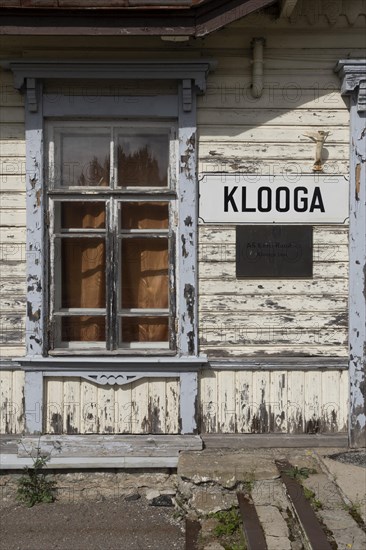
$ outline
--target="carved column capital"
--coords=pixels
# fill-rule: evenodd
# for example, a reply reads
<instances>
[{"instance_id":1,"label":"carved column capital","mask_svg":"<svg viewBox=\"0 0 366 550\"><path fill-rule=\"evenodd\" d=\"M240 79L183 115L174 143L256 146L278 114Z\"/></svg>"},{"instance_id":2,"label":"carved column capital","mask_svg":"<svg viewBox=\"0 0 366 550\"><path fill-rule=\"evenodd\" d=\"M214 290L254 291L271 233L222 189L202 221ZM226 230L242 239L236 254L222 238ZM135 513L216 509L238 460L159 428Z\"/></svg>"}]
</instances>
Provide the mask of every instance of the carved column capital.
<instances>
[{"instance_id":1,"label":"carved column capital","mask_svg":"<svg viewBox=\"0 0 366 550\"><path fill-rule=\"evenodd\" d=\"M366 111L366 59L350 59L348 60L340 60L335 67L335 71L339 76L341 80L341 91L342 95L348 95L353 93L357 93L357 109L359 112Z\"/></svg>"}]
</instances>

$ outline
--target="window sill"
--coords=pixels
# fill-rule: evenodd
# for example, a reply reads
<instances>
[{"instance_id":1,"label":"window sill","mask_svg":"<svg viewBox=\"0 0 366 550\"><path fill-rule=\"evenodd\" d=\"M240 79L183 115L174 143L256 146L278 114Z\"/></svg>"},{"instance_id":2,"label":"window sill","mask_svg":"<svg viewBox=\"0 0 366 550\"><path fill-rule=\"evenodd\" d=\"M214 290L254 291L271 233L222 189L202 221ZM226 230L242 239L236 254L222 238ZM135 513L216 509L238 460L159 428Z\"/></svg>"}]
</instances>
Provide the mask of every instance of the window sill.
<instances>
[{"instance_id":1,"label":"window sill","mask_svg":"<svg viewBox=\"0 0 366 550\"><path fill-rule=\"evenodd\" d=\"M120 372L131 369L146 372L166 371L193 370L197 370L197 368L207 366L208 362L206 355L192 356L156 356L152 357L151 354L147 357L139 356L85 356L55 356L51 357L33 356L27 356L13 359L12 360L27 370L40 370L44 371L63 370L72 370L72 369L103 372L106 369Z\"/></svg>"},{"instance_id":2,"label":"window sill","mask_svg":"<svg viewBox=\"0 0 366 550\"><path fill-rule=\"evenodd\" d=\"M106 358L141 357L141 360L145 360L148 357L176 357L177 355L175 350L160 348L152 349L136 348L122 348L111 351L108 351L104 349L92 348L87 349L75 348L76 349L68 348L59 348L48 352L48 357L44 357L44 359L56 357L60 357L73 359L81 357L101 357Z\"/></svg>"}]
</instances>

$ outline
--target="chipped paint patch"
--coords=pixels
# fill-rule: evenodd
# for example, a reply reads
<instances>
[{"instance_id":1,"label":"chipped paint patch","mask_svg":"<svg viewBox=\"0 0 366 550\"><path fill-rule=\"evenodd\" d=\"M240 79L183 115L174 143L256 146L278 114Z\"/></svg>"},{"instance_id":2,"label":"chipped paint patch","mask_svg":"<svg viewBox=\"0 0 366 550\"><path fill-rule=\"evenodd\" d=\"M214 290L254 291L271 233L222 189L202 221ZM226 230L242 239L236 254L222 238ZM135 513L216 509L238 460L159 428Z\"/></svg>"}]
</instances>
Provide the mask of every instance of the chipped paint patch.
<instances>
[{"instance_id":1,"label":"chipped paint patch","mask_svg":"<svg viewBox=\"0 0 366 550\"><path fill-rule=\"evenodd\" d=\"M181 235L182 247L182 256L185 258L189 257L188 256L188 254L186 246L186 239L184 235Z\"/></svg>"},{"instance_id":2,"label":"chipped paint patch","mask_svg":"<svg viewBox=\"0 0 366 550\"><path fill-rule=\"evenodd\" d=\"M63 423L61 414L57 413L54 413L51 415L50 424L53 434L62 434L62 431Z\"/></svg>"},{"instance_id":3,"label":"chipped paint patch","mask_svg":"<svg viewBox=\"0 0 366 550\"><path fill-rule=\"evenodd\" d=\"M27 313L29 320L35 322L39 320L41 314L39 309L33 312L33 305L32 303L28 301L27 304Z\"/></svg>"}]
</instances>

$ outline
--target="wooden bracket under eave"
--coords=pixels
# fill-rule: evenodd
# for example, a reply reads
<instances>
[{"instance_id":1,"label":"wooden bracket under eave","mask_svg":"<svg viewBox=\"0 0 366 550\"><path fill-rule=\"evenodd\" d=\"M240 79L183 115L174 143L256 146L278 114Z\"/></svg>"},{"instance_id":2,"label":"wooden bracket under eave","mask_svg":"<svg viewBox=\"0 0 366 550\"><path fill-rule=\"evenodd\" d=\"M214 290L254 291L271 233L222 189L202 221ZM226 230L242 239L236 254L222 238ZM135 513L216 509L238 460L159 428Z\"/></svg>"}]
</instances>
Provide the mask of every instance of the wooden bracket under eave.
<instances>
[{"instance_id":1,"label":"wooden bracket under eave","mask_svg":"<svg viewBox=\"0 0 366 550\"><path fill-rule=\"evenodd\" d=\"M27 102L26 102L29 112L33 112L34 113L38 111L38 103L37 84L37 80L34 78L27 78L26 81L26 90Z\"/></svg>"},{"instance_id":2,"label":"wooden bracket under eave","mask_svg":"<svg viewBox=\"0 0 366 550\"><path fill-rule=\"evenodd\" d=\"M182 101L183 111L186 112L190 112L192 109L192 80L190 79L183 79L182 82Z\"/></svg>"}]
</instances>

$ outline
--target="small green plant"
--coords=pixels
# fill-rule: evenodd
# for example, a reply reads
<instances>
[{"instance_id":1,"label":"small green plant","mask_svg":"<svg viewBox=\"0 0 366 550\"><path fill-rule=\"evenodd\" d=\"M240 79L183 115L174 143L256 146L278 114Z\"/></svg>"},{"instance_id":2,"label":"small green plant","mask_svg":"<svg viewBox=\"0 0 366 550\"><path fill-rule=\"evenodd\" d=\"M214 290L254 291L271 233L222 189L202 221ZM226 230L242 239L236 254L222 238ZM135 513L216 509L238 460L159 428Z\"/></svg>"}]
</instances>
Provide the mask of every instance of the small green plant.
<instances>
[{"instance_id":1,"label":"small green plant","mask_svg":"<svg viewBox=\"0 0 366 550\"><path fill-rule=\"evenodd\" d=\"M299 468L295 466L284 471L284 473L293 479L299 480L306 479L308 478L310 474L314 474L318 472L314 469L306 468L307 467Z\"/></svg>"},{"instance_id":2,"label":"small green plant","mask_svg":"<svg viewBox=\"0 0 366 550\"><path fill-rule=\"evenodd\" d=\"M218 523L214 530L215 535L218 537L226 536L230 536L238 530L240 526L240 517L237 508L233 508L227 511L222 511L218 512L213 515L218 521Z\"/></svg>"},{"instance_id":3,"label":"small green plant","mask_svg":"<svg viewBox=\"0 0 366 550\"><path fill-rule=\"evenodd\" d=\"M354 504L354 503L350 505L345 505L345 508L351 516L361 528L365 531L365 524L363 520L360 511L361 513L361 505L359 504Z\"/></svg>"},{"instance_id":4,"label":"small green plant","mask_svg":"<svg viewBox=\"0 0 366 550\"><path fill-rule=\"evenodd\" d=\"M255 475L253 471L252 471L247 474L246 478L242 483L245 493L251 495L252 491L253 491L255 479Z\"/></svg>"},{"instance_id":5,"label":"small green plant","mask_svg":"<svg viewBox=\"0 0 366 550\"><path fill-rule=\"evenodd\" d=\"M33 467L24 467L24 475L21 476L18 481L17 494L17 500L24 503L26 506L31 507L38 503L49 503L55 501L55 490L56 482L52 480L47 480L44 472L49 456L46 457L41 455L41 449L37 445L35 458L29 453L28 453L33 462Z\"/></svg>"},{"instance_id":6,"label":"small green plant","mask_svg":"<svg viewBox=\"0 0 366 550\"><path fill-rule=\"evenodd\" d=\"M200 537L200 543L199 548L202 549L210 542L215 542L219 541L220 545L226 550L246 550L247 548L244 537L239 511L237 507L233 507L226 511L220 511L208 514L208 518L215 520L204 535L201 530Z\"/></svg>"},{"instance_id":7,"label":"small green plant","mask_svg":"<svg viewBox=\"0 0 366 550\"><path fill-rule=\"evenodd\" d=\"M311 490L303 486L303 490L305 498L310 501L311 505L317 510L319 510L323 509L323 506L320 500L316 498L316 497L315 493Z\"/></svg>"}]
</instances>

